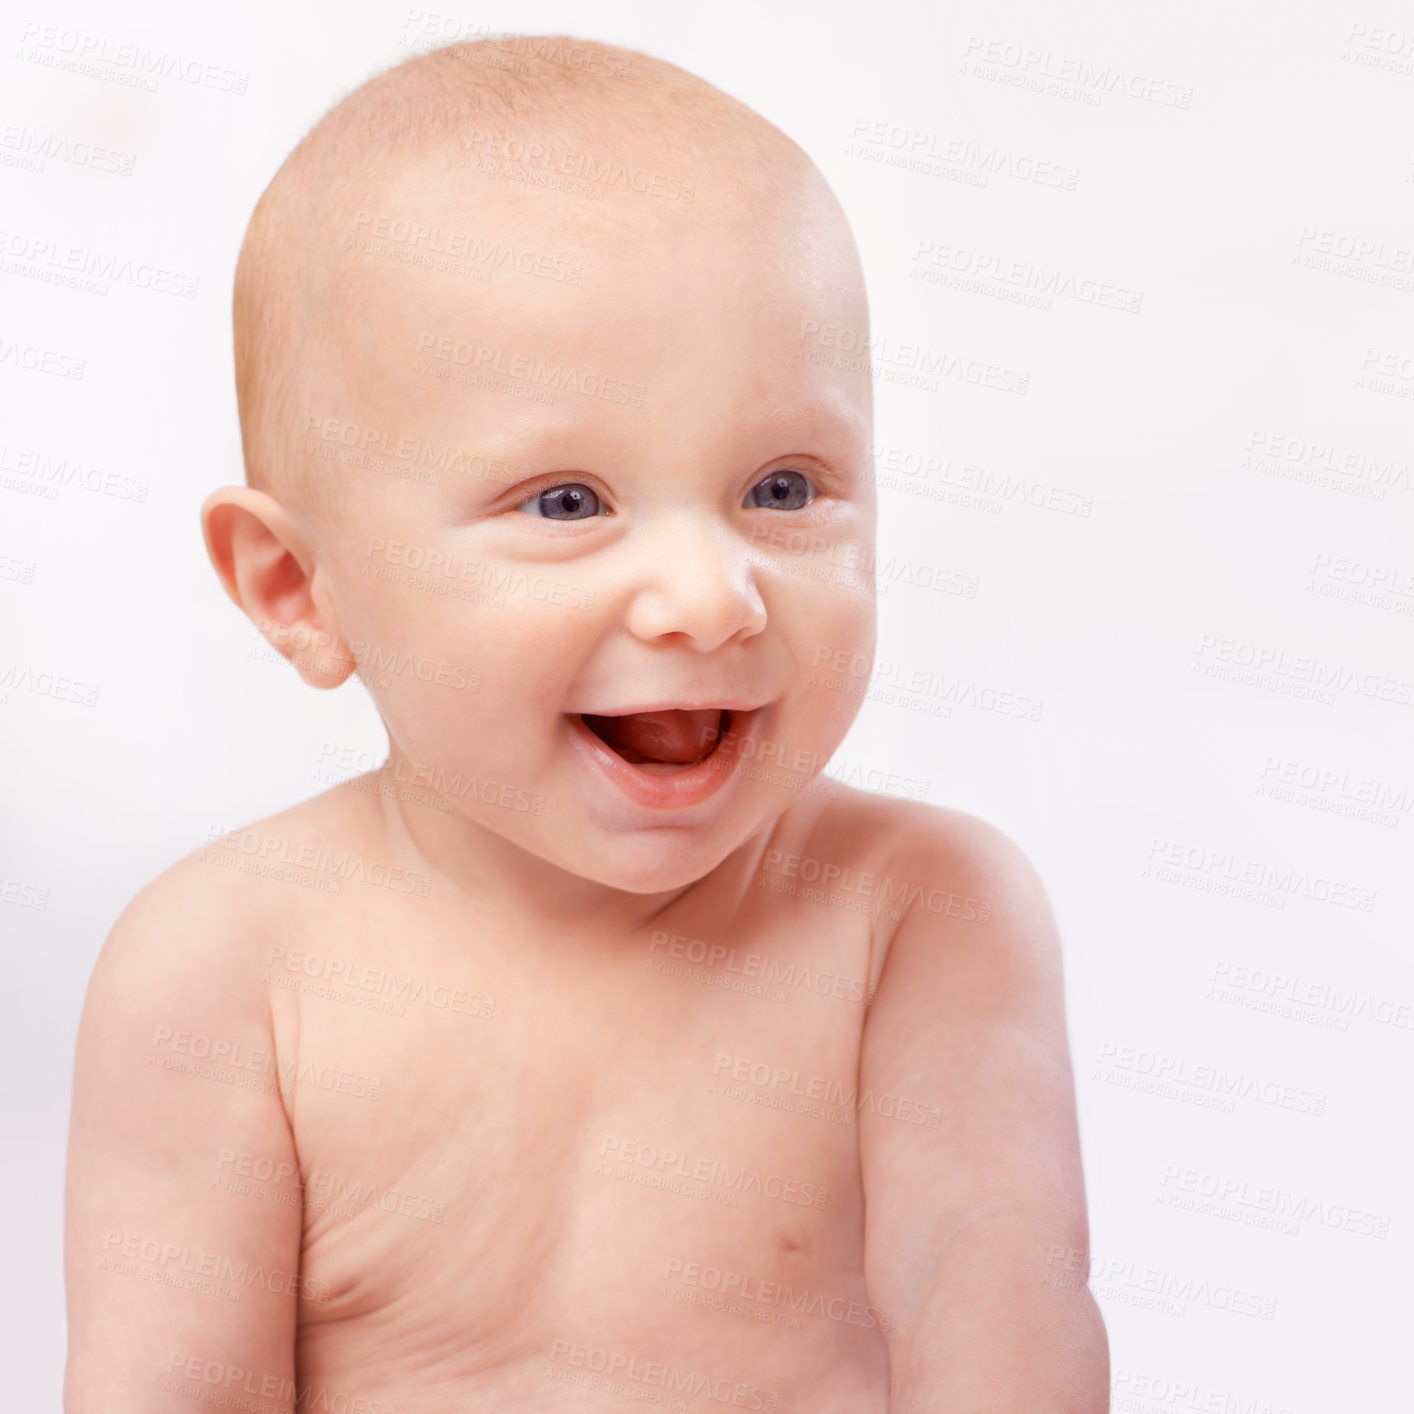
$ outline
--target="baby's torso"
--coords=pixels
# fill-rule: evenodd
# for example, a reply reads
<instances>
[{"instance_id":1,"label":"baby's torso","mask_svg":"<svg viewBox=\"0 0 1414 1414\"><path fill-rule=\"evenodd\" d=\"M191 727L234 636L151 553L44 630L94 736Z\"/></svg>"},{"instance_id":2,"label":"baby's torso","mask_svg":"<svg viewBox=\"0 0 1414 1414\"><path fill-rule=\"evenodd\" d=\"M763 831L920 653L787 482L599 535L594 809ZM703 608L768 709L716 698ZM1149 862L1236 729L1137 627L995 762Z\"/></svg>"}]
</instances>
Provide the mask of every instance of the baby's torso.
<instances>
[{"instance_id":1,"label":"baby's torso","mask_svg":"<svg viewBox=\"0 0 1414 1414\"><path fill-rule=\"evenodd\" d=\"M812 803L781 818L770 837L632 935L545 934L442 897L364 886L320 909L300 908L261 951L305 1188L296 1384L370 1412L624 1409L626 1402L693 1411L722 1408L862 1414L887 1409L886 1313L871 1308L863 1273L863 1214L857 1134L859 1044L890 921L858 886L872 862L837 807ZM834 865L829 888L814 878Z\"/></svg>"}]
</instances>

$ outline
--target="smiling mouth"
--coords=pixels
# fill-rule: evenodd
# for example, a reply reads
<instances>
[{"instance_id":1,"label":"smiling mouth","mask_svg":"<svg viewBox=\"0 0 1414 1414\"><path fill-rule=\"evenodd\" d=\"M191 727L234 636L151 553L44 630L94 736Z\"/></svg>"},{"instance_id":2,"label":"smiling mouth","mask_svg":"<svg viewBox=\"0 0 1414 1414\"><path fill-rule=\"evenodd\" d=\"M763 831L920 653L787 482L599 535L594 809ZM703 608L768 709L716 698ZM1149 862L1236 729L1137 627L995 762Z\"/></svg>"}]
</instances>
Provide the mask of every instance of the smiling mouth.
<instances>
[{"instance_id":1,"label":"smiling mouth","mask_svg":"<svg viewBox=\"0 0 1414 1414\"><path fill-rule=\"evenodd\" d=\"M727 709L707 708L703 709L670 709L621 715L578 714L587 727L626 762L636 765L654 764L690 767L712 755L730 728L732 713Z\"/></svg>"}]
</instances>

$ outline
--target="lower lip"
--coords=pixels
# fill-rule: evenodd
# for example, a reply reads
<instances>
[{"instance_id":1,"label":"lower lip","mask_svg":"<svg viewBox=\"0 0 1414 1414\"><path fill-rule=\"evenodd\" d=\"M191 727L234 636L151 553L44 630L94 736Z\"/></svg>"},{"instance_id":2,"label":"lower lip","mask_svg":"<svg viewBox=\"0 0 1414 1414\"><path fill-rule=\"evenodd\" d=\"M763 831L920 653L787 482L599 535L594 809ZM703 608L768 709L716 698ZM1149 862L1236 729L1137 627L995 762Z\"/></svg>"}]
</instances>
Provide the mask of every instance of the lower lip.
<instances>
[{"instance_id":1,"label":"lower lip","mask_svg":"<svg viewBox=\"0 0 1414 1414\"><path fill-rule=\"evenodd\" d=\"M729 753L719 744L710 755L693 765L669 772L657 773L647 771L626 761L589 729L578 714L568 716L572 740L606 777L635 803L651 809L666 810L689 807L701 803L720 790L735 773L738 758L736 749ZM751 734L762 709L758 708L748 712L732 711L729 728L736 748L743 739Z\"/></svg>"}]
</instances>

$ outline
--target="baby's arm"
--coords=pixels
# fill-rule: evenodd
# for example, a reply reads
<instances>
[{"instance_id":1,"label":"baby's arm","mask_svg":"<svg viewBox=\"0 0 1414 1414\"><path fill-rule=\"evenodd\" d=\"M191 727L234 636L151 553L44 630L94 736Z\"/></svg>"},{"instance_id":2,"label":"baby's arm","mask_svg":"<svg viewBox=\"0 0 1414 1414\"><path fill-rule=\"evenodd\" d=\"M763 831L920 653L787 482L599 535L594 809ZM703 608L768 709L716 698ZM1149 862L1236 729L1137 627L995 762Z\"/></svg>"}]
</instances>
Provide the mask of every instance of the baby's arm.
<instances>
[{"instance_id":1,"label":"baby's arm","mask_svg":"<svg viewBox=\"0 0 1414 1414\"><path fill-rule=\"evenodd\" d=\"M262 1409L291 1408L301 1224L297 1160L277 1080L270 1009L260 977L234 921L228 884L214 897L210 866L188 860L145 889L118 920L95 966L79 1028L66 1200L66 1277L70 1340L65 1385L66 1414L148 1414L209 1409L207 1401L239 1372L238 1389L260 1394ZM282 1179L278 1202L227 1190L243 1154L268 1159Z\"/></svg>"},{"instance_id":2,"label":"baby's arm","mask_svg":"<svg viewBox=\"0 0 1414 1414\"><path fill-rule=\"evenodd\" d=\"M1035 871L1005 835L970 816L922 807L888 872L893 880L922 885L922 893L897 926L864 1034L859 1091L926 1102L930 1124L906 1123L860 1101L860 1148L866 1203L866 1275L872 1303L893 1316L888 1335L892 1414L1101 1414L1109 1408L1108 1348L1102 1319L1088 1288L1088 1228L1064 1010L1059 941L1051 909ZM982 911L967 899L991 908L985 922L965 915Z\"/></svg>"}]
</instances>

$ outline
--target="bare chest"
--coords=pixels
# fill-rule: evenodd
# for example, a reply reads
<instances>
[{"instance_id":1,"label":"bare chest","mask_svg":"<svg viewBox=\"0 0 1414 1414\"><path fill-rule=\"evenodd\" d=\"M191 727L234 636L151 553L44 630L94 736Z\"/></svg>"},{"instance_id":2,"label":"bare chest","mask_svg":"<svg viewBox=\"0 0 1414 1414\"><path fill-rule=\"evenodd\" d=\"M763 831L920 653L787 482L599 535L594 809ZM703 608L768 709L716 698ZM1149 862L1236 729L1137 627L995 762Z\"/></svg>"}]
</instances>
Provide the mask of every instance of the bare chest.
<instances>
[{"instance_id":1,"label":"bare chest","mask_svg":"<svg viewBox=\"0 0 1414 1414\"><path fill-rule=\"evenodd\" d=\"M857 1136L859 1042L870 988L869 931L857 916L761 891L717 925L709 909L621 939L450 937L442 927L345 929L335 943L286 950L266 974L306 1070L359 1076L356 1087L295 1083L292 1106L306 1192L301 1277L317 1299L301 1304L301 1358L330 1377L376 1368L395 1384L403 1363L444 1380L457 1399L516 1377L580 1397L594 1359L644 1373L723 1366L709 1375L763 1391L794 1387L840 1361L876 1377L887 1316L872 1310L865 1288Z\"/></svg>"}]
</instances>

